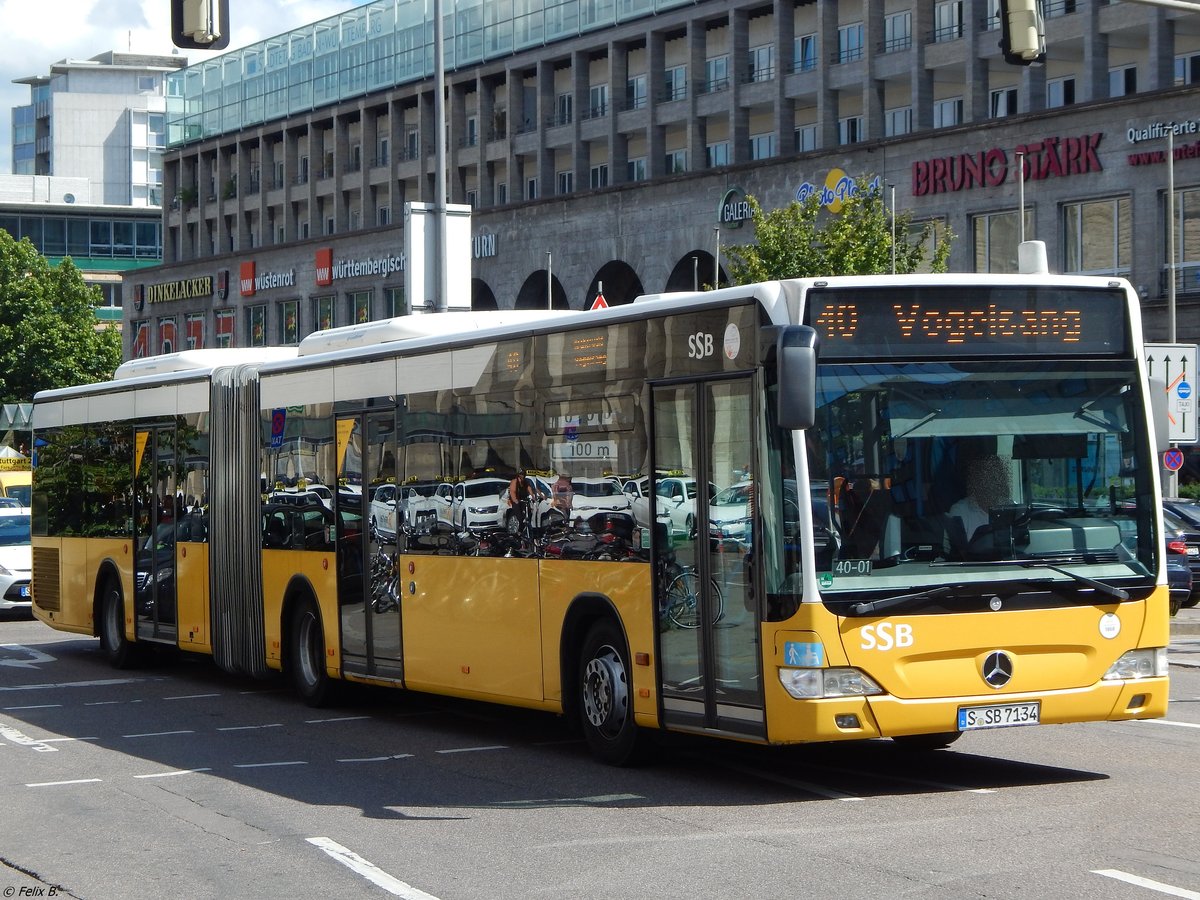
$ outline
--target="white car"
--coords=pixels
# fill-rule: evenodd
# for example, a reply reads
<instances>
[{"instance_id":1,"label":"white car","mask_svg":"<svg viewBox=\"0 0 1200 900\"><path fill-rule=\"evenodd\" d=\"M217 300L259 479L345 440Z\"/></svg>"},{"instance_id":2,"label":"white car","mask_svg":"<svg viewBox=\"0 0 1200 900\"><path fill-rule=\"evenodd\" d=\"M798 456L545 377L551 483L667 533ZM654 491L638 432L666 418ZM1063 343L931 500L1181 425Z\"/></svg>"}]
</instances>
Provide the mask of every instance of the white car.
<instances>
[{"instance_id":1,"label":"white car","mask_svg":"<svg viewBox=\"0 0 1200 900\"><path fill-rule=\"evenodd\" d=\"M398 492L396 486L390 483L384 483L375 487L370 494L368 526L369 532L376 540L386 543L395 543L399 516L398 507Z\"/></svg>"},{"instance_id":2,"label":"white car","mask_svg":"<svg viewBox=\"0 0 1200 900\"><path fill-rule=\"evenodd\" d=\"M579 517L586 521L592 516L602 513L614 513L632 516L632 499L610 478L581 478L571 479L572 494L569 511L569 517L572 522Z\"/></svg>"},{"instance_id":3,"label":"white car","mask_svg":"<svg viewBox=\"0 0 1200 900\"><path fill-rule=\"evenodd\" d=\"M750 538L749 530L751 503L755 484L751 481L743 481L719 491L709 504L709 528L711 537L719 541L746 543Z\"/></svg>"},{"instance_id":4,"label":"white car","mask_svg":"<svg viewBox=\"0 0 1200 900\"><path fill-rule=\"evenodd\" d=\"M660 513L665 509L670 520L670 529L673 534L688 537L694 536L696 531L696 502L698 491L697 482L692 477L667 475L656 478L655 488L657 507ZM707 499L710 503L717 493L716 486L709 482Z\"/></svg>"},{"instance_id":5,"label":"white car","mask_svg":"<svg viewBox=\"0 0 1200 900\"><path fill-rule=\"evenodd\" d=\"M448 511L450 523L466 530L504 525L506 507L501 501L501 495L507 491L509 482L503 479L486 477L466 480L453 485L450 507Z\"/></svg>"},{"instance_id":6,"label":"white car","mask_svg":"<svg viewBox=\"0 0 1200 900\"><path fill-rule=\"evenodd\" d=\"M0 611L31 610L30 582L31 574L30 513L29 507L9 508L0 508Z\"/></svg>"},{"instance_id":7,"label":"white car","mask_svg":"<svg viewBox=\"0 0 1200 900\"><path fill-rule=\"evenodd\" d=\"M632 516L639 527L650 528L650 511L652 506L650 492L650 479L647 475L639 478L630 479L625 482L623 491L630 500ZM657 522L669 531L671 518L667 509L660 504L657 509Z\"/></svg>"}]
</instances>

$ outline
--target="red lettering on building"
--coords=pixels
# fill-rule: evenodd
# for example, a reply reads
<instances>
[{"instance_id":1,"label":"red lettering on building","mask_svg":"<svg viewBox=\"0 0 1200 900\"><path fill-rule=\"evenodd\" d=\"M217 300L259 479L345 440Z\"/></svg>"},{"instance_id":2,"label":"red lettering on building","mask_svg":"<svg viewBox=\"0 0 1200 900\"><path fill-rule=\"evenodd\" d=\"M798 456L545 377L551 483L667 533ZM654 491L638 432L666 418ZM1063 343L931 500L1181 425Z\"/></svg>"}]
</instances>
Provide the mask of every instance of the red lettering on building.
<instances>
[{"instance_id":1,"label":"red lettering on building","mask_svg":"<svg viewBox=\"0 0 1200 900\"><path fill-rule=\"evenodd\" d=\"M1000 186L1008 180L1010 166L1008 153L1003 148L991 148L986 150L916 161L911 164L912 196L926 196L934 194ZM1022 176L1027 182L1104 171L1097 152L1103 132L1088 135L1064 138L1054 135L1037 142L1019 145L1012 151L1022 159Z\"/></svg>"}]
</instances>

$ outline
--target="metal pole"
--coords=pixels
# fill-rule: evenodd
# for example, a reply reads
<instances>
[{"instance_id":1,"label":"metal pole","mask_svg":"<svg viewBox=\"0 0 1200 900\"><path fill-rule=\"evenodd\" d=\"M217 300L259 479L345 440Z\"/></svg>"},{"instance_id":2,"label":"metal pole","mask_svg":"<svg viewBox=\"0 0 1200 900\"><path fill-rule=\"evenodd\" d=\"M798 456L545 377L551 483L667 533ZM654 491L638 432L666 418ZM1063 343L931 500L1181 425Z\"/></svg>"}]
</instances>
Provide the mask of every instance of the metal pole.
<instances>
[{"instance_id":1,"label":"metal pole","mask_svg":"<svg viewBox=\"0 0 1200 900\"><path fill-rule=\"evenodd\" d=\"M715 289L719 288L719 263L721 251L720 232L719 226L713 228L714 232L716 249L714 259L714 279L713 284Z\"/></svg>"},{"instance_id":2,"label":"metal pole","mask_svg":"<svg viewBox=\"0 0 1200 900\"><path fill-rule=\"evenodd\" d=\"M436 286L435 308L440 312L448 310L448 230L447 225L446 138L445 83L442 0L433 0L435 83L434 114L436 131L435 142L435 176Z\"/></svg>"},{"instance_id":3,"label":"metal pole","mask_svg":"<svg viewBox=\"0 0 1200 900\"><path fill-rule=\"evenodd\" d=\"M891 228L891 274L896 275L896 221L895 198L895 185L890 184Z\"/></svg>"},{"instance_id":4,"label":"metal pole","mask_svg":"<svg viewBox=\"0 0 1200 900\"><path fill-rule=\"evenodd\" d=\"M693 256L693 291L698 293L698 263L699 261L697 256Z\"/></svg>"},{"instance_id":5,"label":"metal pole","mask_svg":"<svg viewBox=\"0 0 1200 900\"><path fill-rule=\"evenodd\" d=\"M1167 162L1168 166L1167 197L1168 237L1168 277L1167 290L1168 308L1169 342L1174 344L1177 340L1176 321L1176 265L1174 193L1173 154L1173 128L1169 128L1167 135Z\"/></svg>"},{"instance_id":6,"label":"metal pole","mask_svg":"<svg viewBox=\"0 0 1200 900\"><path fill-rule=\"evenodd\" d=\"M1025 212L1024 189L1024 167L1023 163L1025 154L1022 150L1015 153L1018 170L1019 194L1019 243L1025 243Z\"/></svg>"},{"instance_id":7,"label":"metal pole","mask_svg":"<svg viewBox=\"0 0 1200 900\"><path fill-rule=\"evenodd\" d=\"M547 250L546 254L547 262L546 266L547 274L547 309L552 311L553 289L552 262L552 252Z\"/></svg>"}]
</instances>

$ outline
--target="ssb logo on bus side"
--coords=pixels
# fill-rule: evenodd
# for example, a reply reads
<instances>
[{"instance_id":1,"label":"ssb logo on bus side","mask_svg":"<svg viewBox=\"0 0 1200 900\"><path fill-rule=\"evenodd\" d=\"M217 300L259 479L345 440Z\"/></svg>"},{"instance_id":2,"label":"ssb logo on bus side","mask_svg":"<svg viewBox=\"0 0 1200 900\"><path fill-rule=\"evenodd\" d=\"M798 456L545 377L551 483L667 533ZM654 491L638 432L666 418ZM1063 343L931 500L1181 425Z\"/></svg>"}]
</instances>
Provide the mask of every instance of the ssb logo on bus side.
<instances>
[{"instance_id":1,"label":"ssb logo on bus side","mask_svg":"<svg viewBox=\"0 0 1200 900\"><path fill-rule=\"evenodd\" d=\"M713 356L714 351L714 342L713 335L709 333L698 332L688 336L688 357L694 359L702 359Z\"/></svg>"}]
</instances>

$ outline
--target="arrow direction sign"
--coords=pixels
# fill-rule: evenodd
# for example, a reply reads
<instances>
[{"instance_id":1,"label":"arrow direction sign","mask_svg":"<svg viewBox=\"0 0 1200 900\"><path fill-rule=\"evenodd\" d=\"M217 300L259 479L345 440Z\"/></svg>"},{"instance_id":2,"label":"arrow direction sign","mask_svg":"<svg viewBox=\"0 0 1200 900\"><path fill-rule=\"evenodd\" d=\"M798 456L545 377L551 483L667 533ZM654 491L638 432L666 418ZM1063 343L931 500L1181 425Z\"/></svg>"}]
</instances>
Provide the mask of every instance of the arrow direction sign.
<instances>
[{"instance_id":1,"label":"arrow direction sign","mask_svg":"<svg viewBox=\"0 0 1200 900\"><path fill-rule=\"evenodd\" d=\"M1197 357L1197 345L1146 343L1148 376L1161 378L1166 383L1168 418L1168 440L1172 443L1196 443L1199 439L1195 410L1194 382L1198 368Z\"/></svg>"}]
</instances>

